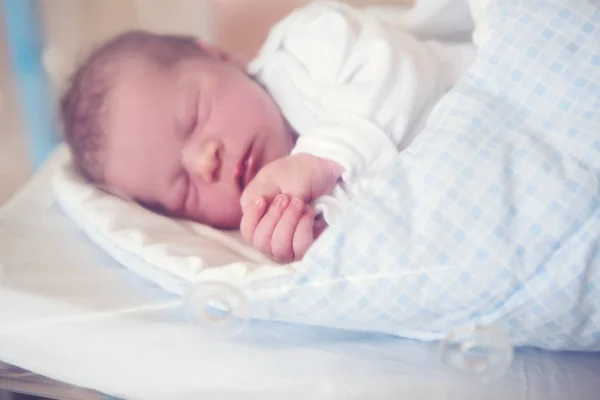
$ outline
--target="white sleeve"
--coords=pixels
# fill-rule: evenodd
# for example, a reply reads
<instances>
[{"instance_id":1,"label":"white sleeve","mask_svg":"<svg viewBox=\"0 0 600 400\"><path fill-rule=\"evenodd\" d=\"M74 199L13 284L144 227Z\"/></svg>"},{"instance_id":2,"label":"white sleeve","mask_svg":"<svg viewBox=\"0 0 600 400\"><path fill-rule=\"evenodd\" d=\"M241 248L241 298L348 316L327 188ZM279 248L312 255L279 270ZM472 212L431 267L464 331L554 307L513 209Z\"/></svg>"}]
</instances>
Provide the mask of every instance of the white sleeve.
<instances>
[{"instance_id":1,"label":"white sleeve","mask_svg":"<svg viewBox=\"0 0 600 400\"><path fill-rule=\"evenodd\" d=\"M337 3L318 2L296 11L272 30L260 54L250 67L250 71L265 85L299 136L293 153L308 153L337 162L344 168L343 180L347 181L360 174L386 164L414 138L410 134L422 115L455 82L445 73L441 58L447 58L448 50L439 43L432 45L419 41L397 27L388 26L372 15Z\"/></svg>"}]
</instances>

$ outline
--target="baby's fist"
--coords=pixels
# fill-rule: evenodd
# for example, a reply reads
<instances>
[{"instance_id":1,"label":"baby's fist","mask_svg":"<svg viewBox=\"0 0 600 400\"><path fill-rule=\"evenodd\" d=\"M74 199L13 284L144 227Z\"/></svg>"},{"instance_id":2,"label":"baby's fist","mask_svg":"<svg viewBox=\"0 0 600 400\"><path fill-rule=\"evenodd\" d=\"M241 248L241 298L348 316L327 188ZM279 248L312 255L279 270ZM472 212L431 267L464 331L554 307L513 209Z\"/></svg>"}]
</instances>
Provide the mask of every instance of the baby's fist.
<instances>
[{"instance_id":1,"label":"baby's fist","mask_svg":"<svg viewBox=\"0 0 600 400\"><path fill-rule=\"evenodd\" d=\"M280 262L288 262L301 259L308 248L324 228L315 223L314 211L306 203L331 191L342 173L342 168L336 163L306 154L298 154L279 159L264 167L245 189L241 199L243 214L240 230L245 240L269 256Z\"/></svg>"},{"instance_id":2,"label":"baby's fist","mask_svg":"<svg viewBox=\"0 0 600 400\"><path fill-rule=\"evenodd\" d=\"M241 198L241 204L243 211L253 202L263 198L269 205L277 195L282 194L287 195L292 198L300 199L306 203L331 191L342 173L342 168L337 163L307 154L296 154L276 160L262 168L245 189Z\"/></svg>"}]
</instances>

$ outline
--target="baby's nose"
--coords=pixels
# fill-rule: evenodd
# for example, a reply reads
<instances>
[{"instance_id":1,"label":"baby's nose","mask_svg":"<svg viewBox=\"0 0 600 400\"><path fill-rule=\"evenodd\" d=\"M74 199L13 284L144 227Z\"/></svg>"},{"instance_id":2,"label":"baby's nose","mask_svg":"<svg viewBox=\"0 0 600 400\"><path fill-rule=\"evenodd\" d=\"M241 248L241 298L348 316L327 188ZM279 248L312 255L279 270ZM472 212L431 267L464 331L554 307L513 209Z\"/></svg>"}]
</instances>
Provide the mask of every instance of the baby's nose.
<instances>
[{"instance_id":1,"label":"baby's nose","mask_svg":"<svg viewBox=\"0 0 600 400\"><path fill-rule=\"evenodd\" d=\"M182 162L184 166L190 174L198 176L207 183L211 183L218 179L222 161L222 155L224 147L223 143L217 139L210 139L196 146L189 146L185 148L182 154Z\"/></svg>"}]
</instances>

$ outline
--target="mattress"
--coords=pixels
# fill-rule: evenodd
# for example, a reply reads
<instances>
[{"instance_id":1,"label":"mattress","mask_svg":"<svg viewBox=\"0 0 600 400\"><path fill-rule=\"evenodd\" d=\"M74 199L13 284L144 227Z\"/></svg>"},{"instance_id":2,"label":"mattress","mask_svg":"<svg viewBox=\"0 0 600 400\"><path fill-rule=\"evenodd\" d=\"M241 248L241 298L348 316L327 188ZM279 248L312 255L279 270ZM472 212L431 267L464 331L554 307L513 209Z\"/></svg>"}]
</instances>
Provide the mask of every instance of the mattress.
<instances>
[{"instance_id":1,"label":"mattress","mask_svg":"<svg viewBox=\"0 0 600 400\"><path fill-rule=\"evenodd\" d=\"M438 346L383 336L273 323L253 322L236 338L224 337L187 321L175 298L121 266L93 245L63 213L54 200L50 185L52 170L64 153L59 151L14 198L0 209L0 263L2 270L0 289L0 360L59 381L126 399L273 398L350 399L376 398L441 399L485 398L490 399L594 399L600 389L600 355L579 353L554 353L531 349L518 350L510 370L499 379L483 385L472 375L447 367L440 359Z\"/></svg>"},{"instance_id":2,"label":"mattress","mask_svg":"<svg viewBox=\"0 0 600 400\"><path fill-rule=\"evenodd\" d=\"M52 380L43 376L8 365L0 363L0 400L13 400L12 394L17 393L41 397L45 399L70 400L100 400L103 398L102 394Z\"/></svg>"}]
</instances>

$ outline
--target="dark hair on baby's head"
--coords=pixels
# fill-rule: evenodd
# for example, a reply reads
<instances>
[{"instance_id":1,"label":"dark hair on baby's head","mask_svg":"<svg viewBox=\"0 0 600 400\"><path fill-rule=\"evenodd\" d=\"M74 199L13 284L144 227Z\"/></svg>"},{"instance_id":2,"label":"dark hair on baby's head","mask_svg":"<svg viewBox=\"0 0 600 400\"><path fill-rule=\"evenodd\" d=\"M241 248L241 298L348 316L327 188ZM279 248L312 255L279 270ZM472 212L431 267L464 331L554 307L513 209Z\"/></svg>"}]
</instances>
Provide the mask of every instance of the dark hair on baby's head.
<instances>
[{"instance_id":1,"label":"dark hair on baby's head","mask_svg":"<svg viewBox=\"0 0 600 400\"><path fill-rule=\"evenodd\" d=\"M95 184L104 184L103 163L103 152L105 147L104 116L106 112L106 103L107 97L117 78L122 62L133 57L143 57L161 68L169 68L184 60L201 56L205 54L194 37L174 35L158 35L143 31L130 31L119 35L94 50L83 62L75 72L61 100L60 107L60 116L66 143L71 149L74 166L83 177Z\"/></svg>"}]
</instances>

